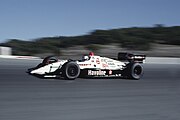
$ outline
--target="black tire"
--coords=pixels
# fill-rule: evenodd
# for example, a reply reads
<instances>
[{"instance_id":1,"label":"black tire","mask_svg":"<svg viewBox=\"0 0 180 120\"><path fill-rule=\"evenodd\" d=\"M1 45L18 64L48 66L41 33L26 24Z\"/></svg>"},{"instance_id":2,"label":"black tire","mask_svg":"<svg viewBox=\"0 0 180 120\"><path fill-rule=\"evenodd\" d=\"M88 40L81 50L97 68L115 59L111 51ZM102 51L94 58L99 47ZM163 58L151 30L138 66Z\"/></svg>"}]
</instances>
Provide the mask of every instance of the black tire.
<instances>
[{"instance_id":1,"label":"black tire","mask_svg":"<svg viewBox=\"0 0 180 120\"><path fill-rule=\"evenodd\" d=\"M72 80L76 79L79 75L80 74L80 70L79 65L76 64L78 63L73 62L69 62L64 65L66 66L63 66L63 77L64 75L65 79Z\"/></svg>"},{"instance_id":2,"label":"black tire","mask_svg":"<svg viewBox=\"0 0 180 120\"><path fill-rule=\"evenodd\" d=\"M137 63L134 63L130 65L130 67L129 71L130 69L129 74L130 78L137 80L139 80L143 75L144 71L143 70L143 66L141 64Z\"/></svg>"}]
</instances>

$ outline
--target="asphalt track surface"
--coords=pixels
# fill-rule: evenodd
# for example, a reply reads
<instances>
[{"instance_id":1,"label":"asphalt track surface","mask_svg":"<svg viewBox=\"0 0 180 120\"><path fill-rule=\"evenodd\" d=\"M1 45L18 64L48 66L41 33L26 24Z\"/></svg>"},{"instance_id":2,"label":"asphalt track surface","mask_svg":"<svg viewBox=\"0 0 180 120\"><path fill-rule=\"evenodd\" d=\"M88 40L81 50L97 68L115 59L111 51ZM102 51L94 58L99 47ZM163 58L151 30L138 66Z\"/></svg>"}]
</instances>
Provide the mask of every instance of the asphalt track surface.
<instances>
[{"instance_id":1,"label":"asphalt track surface","mask_svg":"<svg viewBox=\"0 0 180 120\"><path fill-rule=\"evenodd\" d=\"M26 69L37 64L40 61L18 60L0 59L0 120L180 120L180 64L144 64L145 74L141 80L110 79L77 79L74 81L51 79L40 79L29 75L25 73Z\"/></svg>"}]
</instances>

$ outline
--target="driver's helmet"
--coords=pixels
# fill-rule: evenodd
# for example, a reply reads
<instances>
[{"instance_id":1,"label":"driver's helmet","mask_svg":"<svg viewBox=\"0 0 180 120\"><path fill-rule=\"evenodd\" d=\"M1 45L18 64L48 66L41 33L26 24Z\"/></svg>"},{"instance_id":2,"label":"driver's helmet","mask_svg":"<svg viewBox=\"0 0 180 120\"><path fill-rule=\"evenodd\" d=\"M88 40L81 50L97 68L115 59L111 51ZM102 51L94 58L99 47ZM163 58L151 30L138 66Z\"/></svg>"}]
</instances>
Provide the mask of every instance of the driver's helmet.
<instances>
[{"instance_id":1,"label":"driver's helmet","mask_svg":"<svg viewBox=\"0 0 180 120\"><path fill-rule=\"evenodd\" d=\"M94 53L93 52L89 52L89 56L94 56Z\"/></svg>"},{"instance_id":2,"label":"driver's helmet","mask_svg":"<svg viewBox=\"0 0 180 120\"><path fill-rule=\"evenodd\" d=\"M83 56L83 60L89 60L89 57L87 56Z\"/></svg>"}]
</instances>

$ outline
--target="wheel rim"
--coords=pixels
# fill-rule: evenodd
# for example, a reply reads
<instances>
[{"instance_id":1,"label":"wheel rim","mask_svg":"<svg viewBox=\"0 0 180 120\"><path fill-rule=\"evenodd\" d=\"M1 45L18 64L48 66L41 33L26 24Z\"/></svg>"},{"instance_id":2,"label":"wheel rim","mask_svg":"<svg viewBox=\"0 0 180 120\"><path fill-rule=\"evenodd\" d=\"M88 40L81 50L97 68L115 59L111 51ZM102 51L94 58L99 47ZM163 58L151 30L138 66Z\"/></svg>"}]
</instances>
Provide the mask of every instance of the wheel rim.
<instances>
[{"instance_id":1,"label":"wheel rim","mask_svg":"<svg viewBox=\"0 0 180 120\"><path fill-rule=\"evenodd\" d=\"M141 75L142 71L142 70L141 66L136 66L134 69L134 74L137 76Z\"/></svg>"},{"instance_id":2,"label":"wheel rim","mask_svg":"<svg viewBox=\"0 0 180 120\"><path fill-rule=\"evenodd\" d=\"M78 70L76 66L73 66L69 67L67 71L68 73L68 75L72 77L77 75L78 74Z\"/></svg>"}]
</instances>

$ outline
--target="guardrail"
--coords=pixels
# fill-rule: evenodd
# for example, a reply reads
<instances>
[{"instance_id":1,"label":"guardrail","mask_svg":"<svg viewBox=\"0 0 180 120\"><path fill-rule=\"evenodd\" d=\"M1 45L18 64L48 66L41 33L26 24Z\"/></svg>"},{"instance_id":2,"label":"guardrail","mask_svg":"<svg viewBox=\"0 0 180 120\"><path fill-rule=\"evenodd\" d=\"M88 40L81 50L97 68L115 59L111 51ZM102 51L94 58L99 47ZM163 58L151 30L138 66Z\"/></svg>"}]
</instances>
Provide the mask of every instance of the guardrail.
<instances>
[{"instance_id":1,"label":"guardrail","mask_svg":"<svg viewBox=\"0 0 180 120\"><path fill-rule=\"evenodd\" d=\"M180 58L176 58L164 57L147 57L145 61L145 63L158 64L180 64Z\"/></svg>"},{"instance_id":2,"label":"guardrail","mask_svg":"<svg viewBox=\"0 0 180 120\"><path fill-rule=\"evenodd\" d=\"M4 58L13 59L41 59L39 57L29 56L18 56L4 55L0 55L0 58Z\"/></svg>"}]
</instances>

